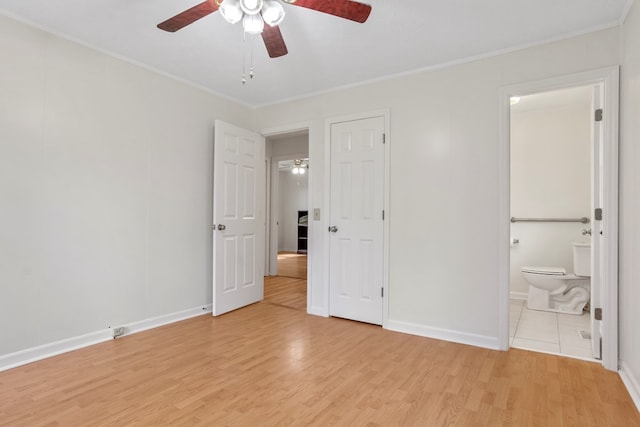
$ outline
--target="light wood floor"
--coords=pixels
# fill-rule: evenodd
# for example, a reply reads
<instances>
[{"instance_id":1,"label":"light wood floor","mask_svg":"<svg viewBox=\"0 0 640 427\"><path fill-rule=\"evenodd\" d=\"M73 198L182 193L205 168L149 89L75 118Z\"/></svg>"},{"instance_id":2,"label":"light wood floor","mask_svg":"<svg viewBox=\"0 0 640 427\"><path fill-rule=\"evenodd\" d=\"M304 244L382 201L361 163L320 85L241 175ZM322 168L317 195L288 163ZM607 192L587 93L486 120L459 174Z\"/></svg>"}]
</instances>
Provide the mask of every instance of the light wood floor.
<instances>
[{"instance_id":1,"label":"light wood floor","mask_svg":"<svg viewBox=\"0 0 640 427\"><path fill-rule=\"evenodd\" d=\"M278 265L278 276L290 277L302 279L307 279L307 254L300 254L293 252L285 252L283 251L278 253L277 261Z\"/></svg>"},{"instance_id":2,"label":"light wood floor","mask_svg":"<svg viewBox=\"0 0 640 427\"><path fill-rule=\"evenodd\" d=\"M0 426L160 426L164 425L245 426L273 425L312 426L640 426L640 417L617 374L604 370L599 364L519 350L498 352L392 332L379 327L335 318L322 318L305 314L304 280L272 278L265 283L265 301L216 318L207 315L122 338L0 373Z\"/></svg>"}]
</instances>

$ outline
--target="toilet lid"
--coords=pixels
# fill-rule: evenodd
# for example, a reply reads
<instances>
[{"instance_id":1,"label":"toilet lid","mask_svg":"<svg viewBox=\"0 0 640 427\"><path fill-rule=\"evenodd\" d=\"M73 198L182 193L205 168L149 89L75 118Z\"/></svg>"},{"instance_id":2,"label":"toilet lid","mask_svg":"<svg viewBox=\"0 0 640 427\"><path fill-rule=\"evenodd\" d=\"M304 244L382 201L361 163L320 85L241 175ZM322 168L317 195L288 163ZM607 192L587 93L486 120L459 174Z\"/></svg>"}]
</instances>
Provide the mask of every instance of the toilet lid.
<instances>
[{"instance_id":1,"label":"toilet lid","mask_svg":"<svg viewBox=\"0 0 640 427\"><path fill-rule=\"evenodd\" d=\"M566 270L561 267L522 267L521 271L524 272L541 274L548 275L566 275Z\"/></svg>"}]
</instances>

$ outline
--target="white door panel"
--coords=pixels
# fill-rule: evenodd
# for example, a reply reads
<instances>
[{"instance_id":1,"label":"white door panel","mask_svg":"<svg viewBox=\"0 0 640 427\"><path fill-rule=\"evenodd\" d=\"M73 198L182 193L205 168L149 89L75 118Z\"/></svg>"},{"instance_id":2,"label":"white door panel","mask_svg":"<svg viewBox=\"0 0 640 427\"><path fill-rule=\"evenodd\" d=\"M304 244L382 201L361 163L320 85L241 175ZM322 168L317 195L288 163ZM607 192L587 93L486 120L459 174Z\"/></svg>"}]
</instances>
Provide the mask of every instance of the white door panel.
<instances>
[{"instance_id":1,"label":"white door panel","mask_svg":"<svg viewBox=\"0 0 640 427\"><path fill-rule=\"evenodd\" d=\"M260 177L264 177L264 138L256 133L216 120L215 125L214 160L213 209L213 315L219 315L256 302L263 299L264 219L264 187Z\"/></svg>"},{"instance_id":2,"label":"white door panel","mask_svg":"<svg viewBox=\"0 0 640 427\"><path fill-rule=\"evenodd\" d=\"M376 324L382 324L383 249L384 161L383 135L385 122L383 117L372 118L334 124L331 127L331 189L330 222L337 230L330 235L330 315Z\"/></svg>"}]
</instances>

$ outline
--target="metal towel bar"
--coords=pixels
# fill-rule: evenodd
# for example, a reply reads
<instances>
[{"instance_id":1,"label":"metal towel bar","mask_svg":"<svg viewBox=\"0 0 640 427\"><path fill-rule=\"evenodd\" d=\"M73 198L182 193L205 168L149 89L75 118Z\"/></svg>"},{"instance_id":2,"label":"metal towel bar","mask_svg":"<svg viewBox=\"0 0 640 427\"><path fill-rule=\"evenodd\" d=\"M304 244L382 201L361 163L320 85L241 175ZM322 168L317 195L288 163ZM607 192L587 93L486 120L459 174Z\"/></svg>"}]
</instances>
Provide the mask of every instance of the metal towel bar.
<instances>
[{"instance_id":1,"label":"metal towel bar","mask_svg":"<svg viewBox=\"0 0 640 427\"><path fill-rule=\"evenodd\" d=\"M511 223L520 222L576 222L586 224L590 222L590 220L588 217L574 218L523 218L511 217Z\"/></svg>"}]
</instances>

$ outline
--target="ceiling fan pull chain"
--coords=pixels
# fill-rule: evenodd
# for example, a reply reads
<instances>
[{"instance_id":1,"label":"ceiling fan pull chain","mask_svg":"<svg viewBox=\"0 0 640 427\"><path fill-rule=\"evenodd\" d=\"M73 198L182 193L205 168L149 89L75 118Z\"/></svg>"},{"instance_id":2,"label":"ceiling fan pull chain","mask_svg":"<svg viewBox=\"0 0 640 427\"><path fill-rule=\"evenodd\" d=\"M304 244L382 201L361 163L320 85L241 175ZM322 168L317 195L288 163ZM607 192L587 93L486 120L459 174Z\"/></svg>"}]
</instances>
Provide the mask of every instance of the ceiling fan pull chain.
<instances>
[{"instance_id":1,"label":"ceiling fan pull chain","mask_svg":"<svg viewBox=\"0 0 640 427\"><path fill-rule=\"evenodd\" d=\"M250 79L253 79L254 77L253 58L253 39L250 43L250 68L249 75Z\"/></svg>"},{"instance_id":2,"label":"ceiling fan pull chain","mask_svg":"<svg viewBox=\"0 0 640 427\"><path fill-rule=\"evenodd\" d=\"M246 70L246 32L243 32L243 42L242 63L242 84L245 85L247 80L246 79L245 68Z\"/></svg>"}]
</instances>

